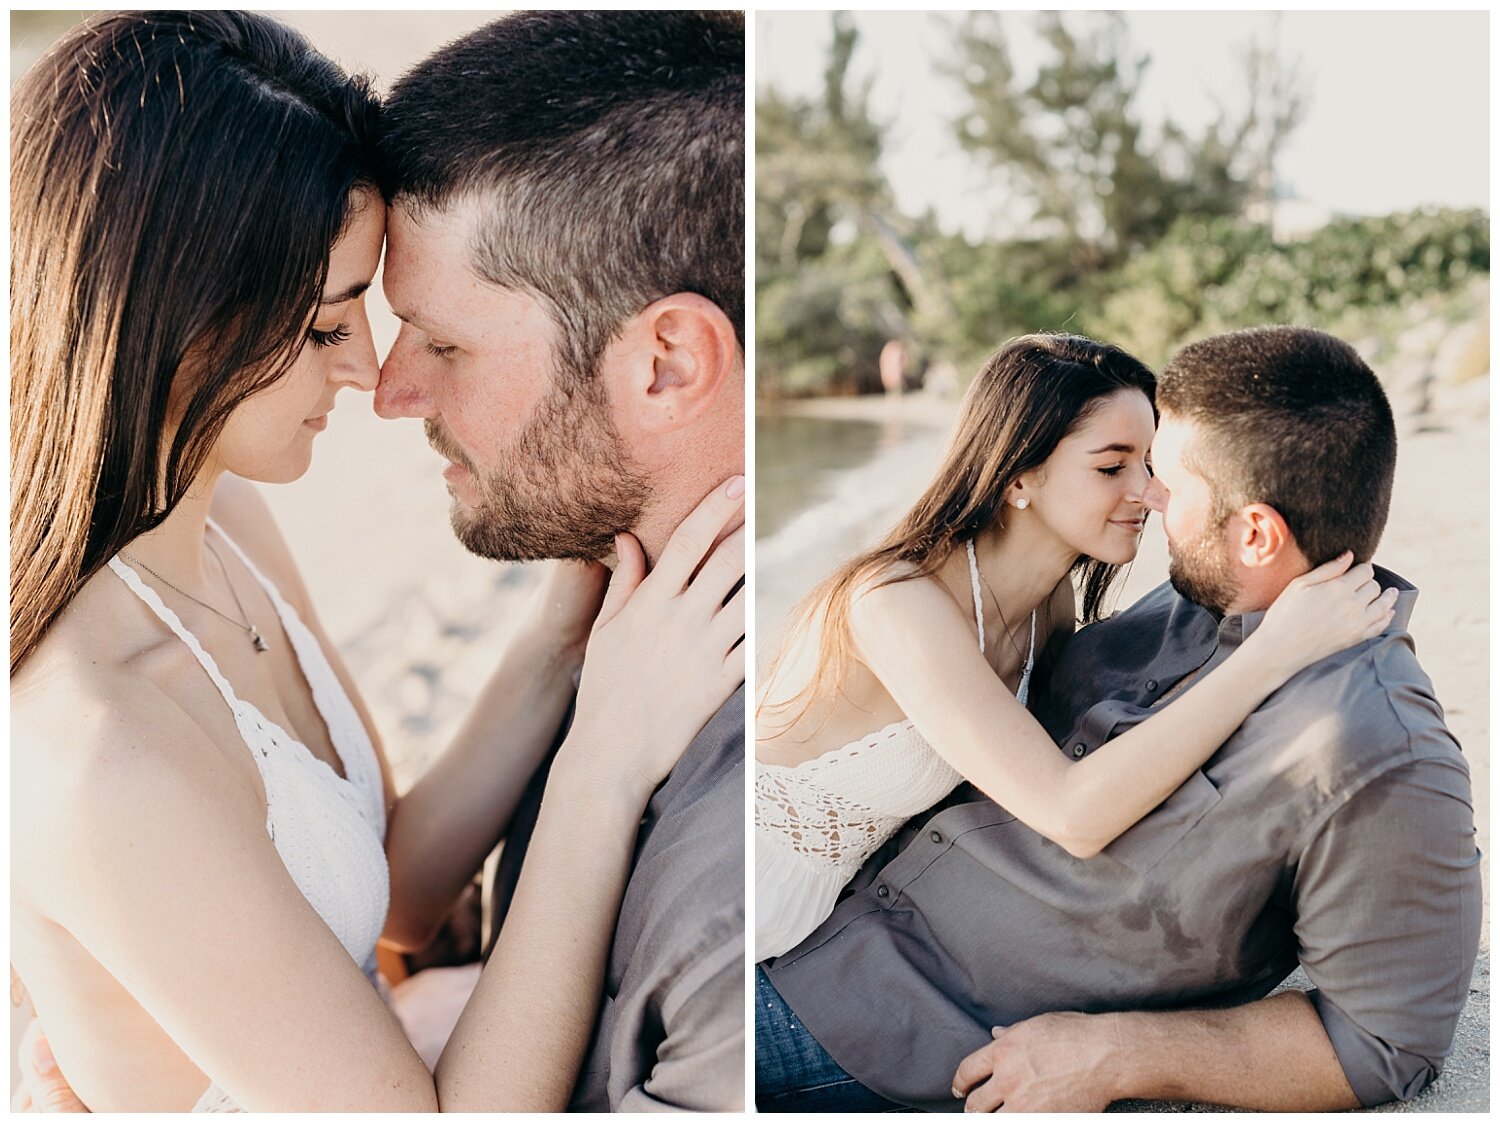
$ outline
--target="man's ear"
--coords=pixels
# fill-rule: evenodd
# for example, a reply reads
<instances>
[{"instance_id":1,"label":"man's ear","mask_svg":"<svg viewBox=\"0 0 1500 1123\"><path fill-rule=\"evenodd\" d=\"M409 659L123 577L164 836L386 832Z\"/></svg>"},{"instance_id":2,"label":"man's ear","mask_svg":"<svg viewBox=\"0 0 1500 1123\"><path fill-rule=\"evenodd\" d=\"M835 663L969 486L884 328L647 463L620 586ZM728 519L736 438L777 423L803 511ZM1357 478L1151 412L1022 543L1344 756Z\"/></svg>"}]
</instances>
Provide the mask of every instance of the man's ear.
<instances>
[{"instance_id":1,"label":"man's ear","mask_svg":"<svg viewBox=\"0 0 1500 1123\"><path fill-rule=\"evenodd\" d=\"M694 293L677 293L655 301L635 316L623 335L628 401L619 403L635 418L640 431L664 433L685 427L710 410L739 363L739 346L734 327L720 308L710 300Z\"/></svg>"},{"instance_id":2,"label":"man's ear","mask_svg":"<svg viewBox=\"0 0 1500 1123\"><path fill-rule=\"evenodd\" d=\"M1298 549L1292 534L1280 512L1268 504L1256 503L1241 509L1235 519L1231 549L1236 560L1245 568L1262 568L1286 561L1288 553Z\"/></svg>"}]
</instances>

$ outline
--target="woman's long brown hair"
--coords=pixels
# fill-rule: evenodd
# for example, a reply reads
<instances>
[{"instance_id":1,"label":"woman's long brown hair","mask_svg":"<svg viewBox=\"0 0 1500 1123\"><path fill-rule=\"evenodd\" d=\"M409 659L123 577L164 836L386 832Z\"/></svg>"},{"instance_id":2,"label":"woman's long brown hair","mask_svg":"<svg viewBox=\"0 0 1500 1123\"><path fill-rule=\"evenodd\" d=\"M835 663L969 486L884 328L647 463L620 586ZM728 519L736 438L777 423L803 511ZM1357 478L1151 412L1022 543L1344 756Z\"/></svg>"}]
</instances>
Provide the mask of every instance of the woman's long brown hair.
<instances>
[{"instance_id":1,"label":"woman's long brown hair","mask_svg":"<svg viewBox=\"0 0 1500 1123\"><path fill-rule=\"evenodd\" d=\"M349 217L351 189L374 183L373 139L378 107L367 80L347 76L291 29L251 12L119 12L91 19L62 38L17 84L12 95L11 270L11 674L24 661L85 582L133 538L159 524L186 493L236 405L282 376L295 359L326 280L328 255Z\"/></svg>"},{"instance_id":2,"label":"woman's long brown hair","mask_svg":"<svg viewBox=\"0 0 1500 1123\"><path fill-rule=\"evenodd\" d=\"M853 659L849 615L854 591L935 574L957 547L998 523L1007 490L1017 478L1040 467L1063 438L1079 426L1102 400L1122 389L1137 389L1154 401L1155 377L1148 368L1119 348L1073 334L1034 334L1009 340L992 355L970 386L937 473L915 504L876 546L843 564L803 600L791 617L791 625L768 669L757 716L770 709L784 729L794 724L814 705L840 692ZM818 631L817 667L807 684L790 698L768 701L789 654L811 629ZM1083 620L1096 620L1119 567L1080 555L1073 569L1083 593Z\"/></svg>"}]
</instances>

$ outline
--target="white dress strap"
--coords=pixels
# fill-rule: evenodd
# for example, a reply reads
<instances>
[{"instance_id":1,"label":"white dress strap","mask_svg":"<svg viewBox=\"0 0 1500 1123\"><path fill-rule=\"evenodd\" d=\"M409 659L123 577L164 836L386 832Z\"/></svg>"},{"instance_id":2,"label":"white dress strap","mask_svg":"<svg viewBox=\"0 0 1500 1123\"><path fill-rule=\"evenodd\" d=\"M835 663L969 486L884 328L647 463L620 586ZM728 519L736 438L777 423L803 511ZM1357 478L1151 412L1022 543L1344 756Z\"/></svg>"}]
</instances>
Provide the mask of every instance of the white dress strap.
<instances>
[{"instance_id":1,"label":"white dress strap","mask_svg":"<svg viewBox=\"0 0 1500 1123\"><path fill-rule=\"evenodd\" d=\"M974 542L971 538L966 543L976 624L978 635L980 653L984 654L986 650L986 643L983 619L980 578Z\"/></svg>"},{"instance_id":2,"label":"white dress strap","mask_svg":"<svg viewBox=\"0 0 1500 1123\"><path fill-rule=\"evenodd\" d=\"M183 641L211 678L233 713L239 713L239 700L214 660L203 647L195 635L184 626L175 612L165 605L156 590L142 580L135 570L117 556L110 559L107 564L142 601Z\"/></svg>"}]
</instances>

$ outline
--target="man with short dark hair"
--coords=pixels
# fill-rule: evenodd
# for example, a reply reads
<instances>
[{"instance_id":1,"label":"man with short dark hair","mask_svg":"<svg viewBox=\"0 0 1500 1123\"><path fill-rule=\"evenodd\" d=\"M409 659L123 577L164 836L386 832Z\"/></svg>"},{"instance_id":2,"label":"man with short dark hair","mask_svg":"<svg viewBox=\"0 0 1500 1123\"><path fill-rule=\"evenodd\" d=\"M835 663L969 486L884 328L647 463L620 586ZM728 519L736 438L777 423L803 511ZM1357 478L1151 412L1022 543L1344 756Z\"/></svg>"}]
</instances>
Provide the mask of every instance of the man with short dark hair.
<instances>
[{"instance_id":1,"label":"man with short dark hair","mask_svg":"<svg viewBox=\"0 0 1500 1123\"><path fill-rule=\"evenodd\" d=\"M1175 794L1093 860L1077 861L968 788L869 862L831 916L800 945L757 972L757 1098L763 1109L869 1109L897 1103L931 1109L1098 1110L1117 1098L1186 1099L1266 1109L1339 1109L1412 1097L1438 1075L1463 1007L1478 945L1481 891L1468 771L1406 632L1417 591L1378 566L1381 585L1400 589L1395 618L1382 636L1310 666L1270 697ZM1172 556L1172 580L1120 615L1080 631L1053 668L1036 714L1071 758L1086 756L1229 657L1290 580L1348 547L1362 559L1375 550L1388 511L1395 460L1395 426L1380 383L1352 349L1319 331L1262 327L1188 346L1163 371L1149 506L1161 513ZM1267 996L1300 962L1317 989Z\"/></svg>"},{"instance_id":2,"label":"man with short dark hair","mask_svg":"<svg viewBox=\"0 0 1500 1123\"><path fill-rule=\"evenodd\" d=\"M653 562L679 522L711 488L744 470L744 17L724 12L523 12L499 20L441 49L401 78L385 105L382 130L383 187L390 204L384 287L403 328L383 366L375 407L383 417L422 416L431 443L447 459L454 531L471 551L497 559L611 559L617 532L630 529ZM594 1035L571 1105L581 1110L740 1109L744 1093L744 855L742 830L744 799L744 693L742 687L695 740L648 807L615 933ZM547 773L543 764L506 836L494 894L499 927L516 884Z\"/></svg>"}]
</instances>

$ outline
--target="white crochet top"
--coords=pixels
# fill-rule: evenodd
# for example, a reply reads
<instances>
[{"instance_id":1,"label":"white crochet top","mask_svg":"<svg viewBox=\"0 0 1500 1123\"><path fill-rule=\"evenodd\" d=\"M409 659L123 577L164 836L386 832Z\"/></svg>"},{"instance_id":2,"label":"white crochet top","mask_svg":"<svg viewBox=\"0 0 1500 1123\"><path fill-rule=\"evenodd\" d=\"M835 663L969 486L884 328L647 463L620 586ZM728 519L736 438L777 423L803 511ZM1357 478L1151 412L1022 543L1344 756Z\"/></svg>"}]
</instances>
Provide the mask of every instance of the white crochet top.
<instances>
[{"instance_id":1,"label":"white crochet top","mask_svg":"<svg viewBox=\"0 0 1500 1123\"><path fill-rule=\"evenodd\" d=\"M150 585L118 557L109 560L110 569L186 644L221 693L260 772L266 796L268 834L296 885L372 983L376 983L376 943L384 927L389 901L389 875L384 848L386 826L382 774L367 730L328 662L316 638L277 589L212 520L208 526L232 547L263 588L275 607L344 771L344 778L290 734L236 694L206 650ZM194 1111L239 1110L215 1085L211 1084L195 1106Z\"/></svg>"},{"instance_id":2,"label":"white crochet top","mask_svg":"<svg viewBox=\"0 0 1500 1123\"><path fill-rule=\"evenodd\" d=\"M793 767L757 762L755 786L755 961L777 957L797 945L832 912L839 893L863 863L910 818L933 805L952 791L964 778L921 737L910 720L903 720ZM977 562L972 541L966 544L980 652L985 652L984 624ZM1031 613L1030 646L1016 696L1025 705L1035 654L1036 612Z\"/></svg>"}]
</instances>

